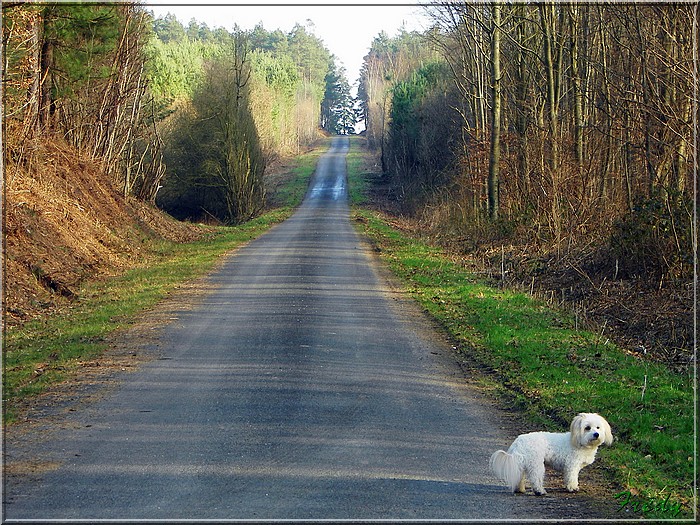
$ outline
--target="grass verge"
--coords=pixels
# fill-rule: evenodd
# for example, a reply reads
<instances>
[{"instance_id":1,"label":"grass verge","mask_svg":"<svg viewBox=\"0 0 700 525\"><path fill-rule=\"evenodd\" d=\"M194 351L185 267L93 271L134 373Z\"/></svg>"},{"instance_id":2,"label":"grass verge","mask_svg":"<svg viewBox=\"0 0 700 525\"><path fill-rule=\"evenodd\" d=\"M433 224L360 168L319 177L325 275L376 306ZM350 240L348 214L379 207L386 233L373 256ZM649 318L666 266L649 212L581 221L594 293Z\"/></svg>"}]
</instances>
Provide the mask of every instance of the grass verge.
<instances>
[{"instance_id":1,"label":"grass verge","mask_svg":"<svg viewBox=\"0 0 700 525\"><path fill-rule=\"evenodd\" d=\"M350 139L350 149L347 155L346 160L348 183L349 203L357 207L368 203L367 195L369 184L369 178L371 174L365 171L364 168L366 154L360 149L360 145L364 139L354 135Z\"/></svg>"},{"instance_id":2,"label":"grass verge","mask_svg":"<svg viewBox=\"0 0 700 525\"><path fill-rule=\"evenodd\" d=\"M504 289L475 276L446 254L390 226L390 218L378 212L354 207L353 217L391 270L401 281L406 289L447 331L453 340L459 360L482 371L483 381L496 391L504 403L520 411L535 429L563 430L577 412L599 412L611 423L616 440L612 447L599 450L599 455L616 482L639 501L648 503L644 516L648 518L670 518L670 514L651 505L665 501L683 504L678 518L693 517L694 441L694 386L692 377L675 374L662 365L644 360L624 352L592 330L581 330L572 314L557 310L525 293ZM349 162L349 180L367 179L356 165Z\"/></svg>"},{"instance_id":3,"label":"grass verge","mask_svg":"<svg viewBox=\"0 0 700 525\"><path fill-rule=\"evenodd\" d=\"M330 137L324 137L317 148L296 157L292 166L287 174L283 183L276 191L273 200L280 205L284 207L294 208L300 205L307 191L311 177L315 171L316 165L320 156L327 151L331 143Z\"/></svg>"},{"instance_id":4,"label":"grass verge","mask_svg":"<svg viewBox=\"0 0 700 525\"><path fill-rule=\"evenodd\" d=\"M153 248L153 254L149 260L119 276L85 282L77 294L79 298L67 311L5 331L3 338L3 421L7 424L18 420L18 404L26 398L37 395L73 374L79 373L80 363L100 355L105 349L105 338L114 331L134 323L140 314L156 304L181 283L198 278L210 271L222 255L255 238L291 215L293 209L302 202L319 156L326 151L330 140L325 140L319 147L296 158L277 191L275 200L280 206L251 221L236 227L219 227L198 242L181 244L163 241Z\"/></svg>"}]
</instances>

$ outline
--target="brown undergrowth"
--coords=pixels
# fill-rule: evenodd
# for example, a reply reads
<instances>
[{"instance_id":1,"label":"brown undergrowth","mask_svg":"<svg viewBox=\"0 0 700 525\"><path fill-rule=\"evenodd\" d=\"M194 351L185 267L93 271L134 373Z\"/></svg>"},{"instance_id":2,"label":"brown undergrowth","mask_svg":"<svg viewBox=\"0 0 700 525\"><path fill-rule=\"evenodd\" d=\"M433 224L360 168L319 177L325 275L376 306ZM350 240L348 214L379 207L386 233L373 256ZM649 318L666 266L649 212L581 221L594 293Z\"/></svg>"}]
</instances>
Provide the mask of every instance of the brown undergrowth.
<instances>
[{"instance_id":1,"label":"brown undergrowth","mask_svg":"<svg viewBox=\"0 0 700 525\"><path fill-rule=\"evenodd\" d=\"M613 339L620 347L639 356L663 362L675 371L686 372L692 368L694 340L693 317L693 282L679 280L668 284L652 278L617 278L615 265L606 254L607 246L599 246L591 250L579 249L564 257L545 252L531 254L510 246L503 264L506 268L505 285L530 289L549 300L573 310L582 324L600 327L601 339ZM499 271L504 257L496 247L483 255L492 272Z\"/></svg>"}]
</instances>

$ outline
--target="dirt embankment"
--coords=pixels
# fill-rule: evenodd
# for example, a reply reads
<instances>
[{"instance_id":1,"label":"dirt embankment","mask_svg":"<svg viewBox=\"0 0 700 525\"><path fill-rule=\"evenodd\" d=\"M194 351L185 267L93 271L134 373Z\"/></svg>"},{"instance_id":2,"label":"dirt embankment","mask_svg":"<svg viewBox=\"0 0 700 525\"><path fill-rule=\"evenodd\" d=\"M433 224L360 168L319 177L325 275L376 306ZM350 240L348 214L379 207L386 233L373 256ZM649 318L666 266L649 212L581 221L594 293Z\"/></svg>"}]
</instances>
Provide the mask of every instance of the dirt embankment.
<instances>
[{"instance_id":1,"label":"dirt embankment","mask_svg":"<svg viewBox=\"0 0 700 525\"><path fill-rule=\"evenodd\" d=\"M8 327L51 313L76 299L80 283L85 279L120 273L149 257L159 242L168 240L180 242L194 240L204 232L201 227L176 221L152 206L122 195L107 178L98 161L83 157L67 144L53 140L44 141L20 162L13 161L11 153L7 155L5 169L5 193L3 201L4 266L3 285L4 305L3 317Z\"/></svg>"}]
</instances>

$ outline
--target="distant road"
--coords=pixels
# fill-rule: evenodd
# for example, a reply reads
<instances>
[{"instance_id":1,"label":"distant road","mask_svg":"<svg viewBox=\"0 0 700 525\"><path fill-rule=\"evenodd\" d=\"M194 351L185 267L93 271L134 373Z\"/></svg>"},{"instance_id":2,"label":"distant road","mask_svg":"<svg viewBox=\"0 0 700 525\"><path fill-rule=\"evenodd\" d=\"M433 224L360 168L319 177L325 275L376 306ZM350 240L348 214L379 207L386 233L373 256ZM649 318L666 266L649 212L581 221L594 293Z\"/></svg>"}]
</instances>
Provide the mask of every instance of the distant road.
<instances>
[{"instance_id":1,"label":"distant road","mask_svg":"<svg viewBox=\"0 0 700 525\"><path fill-rule=\"evenodd\" d=\"M338 136L320 161L305 202L293 217L234 254L207 281L212 290L194 308L183 311L159 335L162 357L125 376L124 383L104 398L74 413L36 453L36 462L55 465L40 476L8 478L5 489L4 519L421 519L594 518L601 513L584 495L513 496L487 472L490 452L507 445L514 435L504 435L499 413L467 386L457 367L450 362L449 349L414 315L397 306L406 302L390 290L350 224L347 200L345 160L349 140Z\"/></svg>"}]
</instances>

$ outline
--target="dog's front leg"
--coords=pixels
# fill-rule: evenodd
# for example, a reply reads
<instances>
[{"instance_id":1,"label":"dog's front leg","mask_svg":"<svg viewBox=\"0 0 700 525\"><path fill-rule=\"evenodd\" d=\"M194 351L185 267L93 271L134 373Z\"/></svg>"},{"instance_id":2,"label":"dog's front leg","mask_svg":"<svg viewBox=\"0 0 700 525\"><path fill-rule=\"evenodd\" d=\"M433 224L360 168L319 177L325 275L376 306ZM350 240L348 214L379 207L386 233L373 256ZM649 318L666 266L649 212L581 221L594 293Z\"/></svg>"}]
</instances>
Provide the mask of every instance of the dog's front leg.
<instances>
[{"instance_id":1,"label":"dog's front leg","mask_svg":"<svg viewBox=\"0 0 700 525\"><path fill-rule=\"evenodd\" d=\"M565 487L567 491L571 492L575 492L579 490L578 476L581 468L580 466L569 466L564 472L564 477Z\"/></svg>"}]
</instances>

